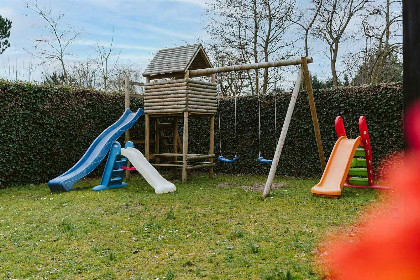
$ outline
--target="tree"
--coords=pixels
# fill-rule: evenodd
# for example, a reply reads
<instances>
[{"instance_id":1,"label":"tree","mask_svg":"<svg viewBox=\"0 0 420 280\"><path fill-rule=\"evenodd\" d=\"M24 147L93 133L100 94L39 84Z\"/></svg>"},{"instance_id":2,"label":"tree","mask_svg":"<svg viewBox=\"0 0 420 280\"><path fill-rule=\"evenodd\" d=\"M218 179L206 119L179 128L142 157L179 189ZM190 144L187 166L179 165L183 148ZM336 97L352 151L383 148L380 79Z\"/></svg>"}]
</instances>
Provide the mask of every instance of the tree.
<instances>
[{"instance_id":1,"label":"tree","mask_svg":"<svg viewBox=\"0 0 420 280\"><path fill-rule=\"evenodd\" d=\"M318 22L317 22L314 34L327 43L329 48L329 56L334 87L338 87L338 78L336 66L340 44L344 38L345 32L351 21L361 10L363 10L368 0L321 0L313 0L316 5L321 5Z\"/></svg>"},{"instance_id":2,"label":"tree","mask_svg":"<svg viewBox=\"0 0 420 280\"><path fill-rule=\"evenodd\" d=\"M68 80L72 85L85 88L98 88L99 83L97 78L101 76L98 69L98 64L96 60L91 59L87 59L79 63L75 63L72 65L71 72L69 75Z\"/></svg>"},{"instance_id":3,"label":"tree","mask_svg":"<svg viewBox=\"0 0 420 280\"><path fill-rule=\"evenodd\" d=\"M378 74L381 74L377 77L378 81L385 82L385 83L400 82L402 81L403 65L397 54L391 53L386 59L383 63L383 70ZM371 83L371 74L375 70L373 70L377 64L377 52L374 50L368 54L368 58L364 60L364 62L358 69L351 83L353 85L363 85Z\"/></svg>"},{"instance_id":4,"label":"tree","mask_svg":"<svg viewBox=\"0 0 420 280\"><path fill-rule=\"evenodd\" d=\"M319 80L317 76L315 75L311 75L311 82L313 89L317 90L322 89L326 89L331 88L333 87L333 83L332 79L327 79L329 80L323 81Z\"/></svg>"},{"instance_id":5,"label":"tree","mask_svg":"<svg viewBox=\"0 0 420 280\"><path fill-rule=\"evenodd\" d=\"M248 79L246 78L247 72L240 71L238 72L233 71L235 72L219 73L216 77L216 83L218 84L220 91L220 95L224 96L235 95L239 96L244 94L249 86ZM227 50L216 45L212 45L206 49L209 55L213 57L215 67L222 67L230 65L235 65L244 63L241 58L236 52Z\"/></svg>"},{"instance_id":6,"label":"tree","mask_svg":"<svg viewBox=\"0 0 420 280\"><path fill-rule=\"evenodd\" d=\"M216 0L207 11L210 17L209 23L206 28L212 40L212 45L216 45L224 53L226 57L233 54L241 63L258 63L263 61L267 61L279 58L287 58L289 54L285 47L292 45L283 39L286 32L292 24L291 18L294 10L294 0L254 0L250 1L244 0ZM262 77L260 71L251 72L251 71L245 73L248 79L248 84L252 94L267 94L271 78L270 74L268 69L264 69Z\"/></svg>"},{"instance_id":7,"label":"tree","mask_svg":"<svg viewBox=\"0 0 420 280\"><path fill-rule=\"evenodd\" d=\"M37 14L43 20L44 24L43 28L49 33L49 36L42 36L35 40L35 51L34 55L43 59L43 63L53 64L54 63L58 63L61 70L61 74L64 79L64 83L68 83L68 71L66 63L66 58L69 54L69 49L81 32L77 31L75 29L64 21L66 12L58 11L60 12L54 11L50 8L44 7L39 4L37 0L33 1L35 2L26 3L26 7Z\"/></svg>"},{"instance_id":8,"label":"tree","mask_svg":"<svg viewBox=\"0 0 420 280\"><path fill-rule=\"evenodd\" d=\"M3 17L0 15L0 54L2 54L9 46L10 48L10 43L8 40L8 39L10 36L10 30L12 26L12 22L8 19Z\"/></svg>"},{"instance_id":9,"label":"tree","mask_svg":"<svg viewBox=\"0 0 420 280\"><path fill-rule=\"evenodd\" d=\"M55 85L61 85L65 82L64 77L62 74L58 74L55 72L51 73L53 74L44 74L43 82L44 84Z\"/></svg>"},{"instance_id":10,"label":"tree","mask_svg":"<svg viewBox=\"0 0 420 280\"><path fill-rule=\"evenodd\" d=\"M103 88L104 91L107 92L109 87L108 82L110 78L110 72L109 65L112 53L114 52L113 45L114 38L113 35L109 46L110 47L106 47L103 45L99 45L99 43L96 49L96 50L99 56L99 64L102 78Z\"/></svg>"},{"instance_id":11,"label":"tree","mask_svg":"<svg viewBox=\"0 0 420 280\"><path fill-rule=\"evenodd\" d=\"M370 71L370 84L376 84L382 82L382 78L387 76L382 74L389 59L393 60L397 55L402 53L402 43L399 39L402 29L402 0L385 0L385 3L376 0L370 3L368 12L363 21L363 28L366 39L367 42L373 40L373 48L374 55ZM372 57L367 56L366 59L372 59Z\"/></svg>"},{"instance_id":12,"label":"tree","mask_svg":"<svg viewBox=\"0 0 420 280\"><path fill-rule=\"evenodd\" d=\"M322 6L323 0L319 0L316 4L315 9L312 7L303 11L301 11L301 13L298 18L298 20L294 21L294 23L301 27L304 31L304 46L305 56L308 57L309 55L309 38L310 32L316 21ZM313 15L309 14L313 9L314 11ZM305 16L305 15L309 15L310 16Z\"/></svg>"}]
</instances>

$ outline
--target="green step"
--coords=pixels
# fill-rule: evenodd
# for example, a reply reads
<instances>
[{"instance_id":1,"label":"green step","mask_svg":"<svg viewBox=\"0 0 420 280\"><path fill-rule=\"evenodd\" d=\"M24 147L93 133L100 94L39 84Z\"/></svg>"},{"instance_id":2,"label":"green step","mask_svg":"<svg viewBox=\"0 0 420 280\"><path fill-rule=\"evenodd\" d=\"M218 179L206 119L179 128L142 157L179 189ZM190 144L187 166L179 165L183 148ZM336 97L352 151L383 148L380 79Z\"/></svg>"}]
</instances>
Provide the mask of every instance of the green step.
<instances>
[{"instance_id":1,"label":"green step","mask_svg":"<svg viewBox=\"0 0 420 280\"><path fill-rule=\"evenodd\" d=\"M351 167L364 167L368 166L366 164L366 159L362 158L353 158L351 165Z\"/></svg>"},{"instance_id":2,"label":"green step","mask_svg":"<svg viewBox=\"0 0 420 280\"><path fill-rule=\"evenodd\" d=\"M351 177L350 179L349 177L349 184L352 185L360 185L367 186L369 185L368 178Z\"/></svg>"},{"instance_id":3,"label":"green step","mask_svg":"<svg viewBox=\"0 0 420 280\"><path fill-rule=\"evenodd\" d=\"M350 168L349 172L347 173L351 176L364 177L368 177L367 168Z\"/></svg>"},{"instance_id":4,"label":"green step","mask_svg":"<svg viewBox=\"0 0 420 280\"><path fill-rule=\"evenodd\" d=\"M354 156L357 157L365 157L365 153L364 148L357 148L357 149Z\"/></svg>"}]
</instances>

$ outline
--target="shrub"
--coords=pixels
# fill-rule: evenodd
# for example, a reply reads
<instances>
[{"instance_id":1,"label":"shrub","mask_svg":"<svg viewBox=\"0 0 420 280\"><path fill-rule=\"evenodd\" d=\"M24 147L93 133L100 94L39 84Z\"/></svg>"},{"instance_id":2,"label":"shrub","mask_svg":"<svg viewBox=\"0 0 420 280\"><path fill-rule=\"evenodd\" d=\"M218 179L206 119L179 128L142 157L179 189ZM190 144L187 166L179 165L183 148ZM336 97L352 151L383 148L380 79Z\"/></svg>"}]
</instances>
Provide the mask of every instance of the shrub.
<instances>
[{"instance_id":1,"label":"shrub","mask_svg":"<svg viewBox=\"0 0 420 280\"><path fill-rule=\"evenodd\" d=\"M95 138L107 127L117 120L124 110L124 96L120 93L104 94L96 90L33 84L29 83L0 81L0 174L0 187L33 183L44 183L66 171L78 161ZM402 132L403 97L401 84L393 84L370 87L344 88L316 91L315 97L325 155L327 159L336 140L334 128L334 120L339 114L344 118L348 136L354 137L358 136L358 119L360 115L366 116L373 146L373 154L376 168L380 159L392 152L402 149L404 144ZM219 139L222 138L223 155L227 157L240 156L240 160L233 164L219 164L215 171L238 174L267 174L270 166L256 162L260 149L265 158L272 158L290 98L290 94L262 97L261 104L262 135L260 144L258 138L258 99L254 97L242 97L238 99L238 116L237 137L234 133L234 107L232 99L224 99L220 101L221 131L216 129L216 152L219 153ZM301 93L298 99L278 169L278 174L300 177L320 176L321 171L306 93ZM192 119L190 129L190 152L208 152L209 120L200 119ZM135 125L140 131L132 131L133 137L143 137L143 119ZM274 127L274 97L277 101L277 131ZM136 98L132 103L132 111L142 106L142 101ZM103 169L101 165L91 176L100 176Z\"/></svg>"}]
</instances>

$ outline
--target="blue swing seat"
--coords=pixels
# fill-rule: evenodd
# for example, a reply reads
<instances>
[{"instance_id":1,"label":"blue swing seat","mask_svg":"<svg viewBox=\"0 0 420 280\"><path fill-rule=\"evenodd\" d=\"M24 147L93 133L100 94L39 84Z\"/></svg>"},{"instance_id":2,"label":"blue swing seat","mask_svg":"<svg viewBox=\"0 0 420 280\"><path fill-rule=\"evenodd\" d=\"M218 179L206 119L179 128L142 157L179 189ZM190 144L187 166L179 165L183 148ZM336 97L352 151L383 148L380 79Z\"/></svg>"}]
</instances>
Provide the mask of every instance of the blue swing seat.
<instances>
[{"instance_id":1,"label":"blue swing seat","mask_svg":"<svg viewBox=\"0 0 420 280\"><path fill-rule=\"evenodd\" d=\"M263 157L259 157L257 160L259 161L257 162L268 164L270 164L274 161L265 159Z\"/></svg>"},{"instance_id":2,"label":"blue swing seat","mask_svg":"<svg viewBox=\"0 0 420 280\"><path fill-rule=\"evenodd\" d=\"M220 162L228 163L232 163L238 160L240 158L237 156L232 159L227 159L222 156L219 156L218 159Z\"/></svg>"}]
</instances>

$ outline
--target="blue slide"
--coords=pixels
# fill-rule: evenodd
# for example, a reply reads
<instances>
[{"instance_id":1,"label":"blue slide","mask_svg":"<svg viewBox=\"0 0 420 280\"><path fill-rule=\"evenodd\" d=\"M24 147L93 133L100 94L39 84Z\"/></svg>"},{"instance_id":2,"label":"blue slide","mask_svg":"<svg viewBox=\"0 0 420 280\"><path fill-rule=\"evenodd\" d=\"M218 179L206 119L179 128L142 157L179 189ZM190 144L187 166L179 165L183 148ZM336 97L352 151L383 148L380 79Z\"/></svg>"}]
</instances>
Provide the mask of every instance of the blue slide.
<instances>
[{"instance_id":1,"label":"blue slide","mask_svg":"<svg viewBox=\"0 0 420 280\"><path fill-rule=\"evenodd\" d=\"M100 164L107 154L110 149L112 144L127 130L131 128L144 113L143 109L139 109L135 114L129 109L127 109L119 120L105 130L98 136L78 162L71 168L69 170L58 177L49 181L48 184L52 192L57 191L68 191L72 190L74 184L89 174Z\"/></svg>"}]
</instances>

